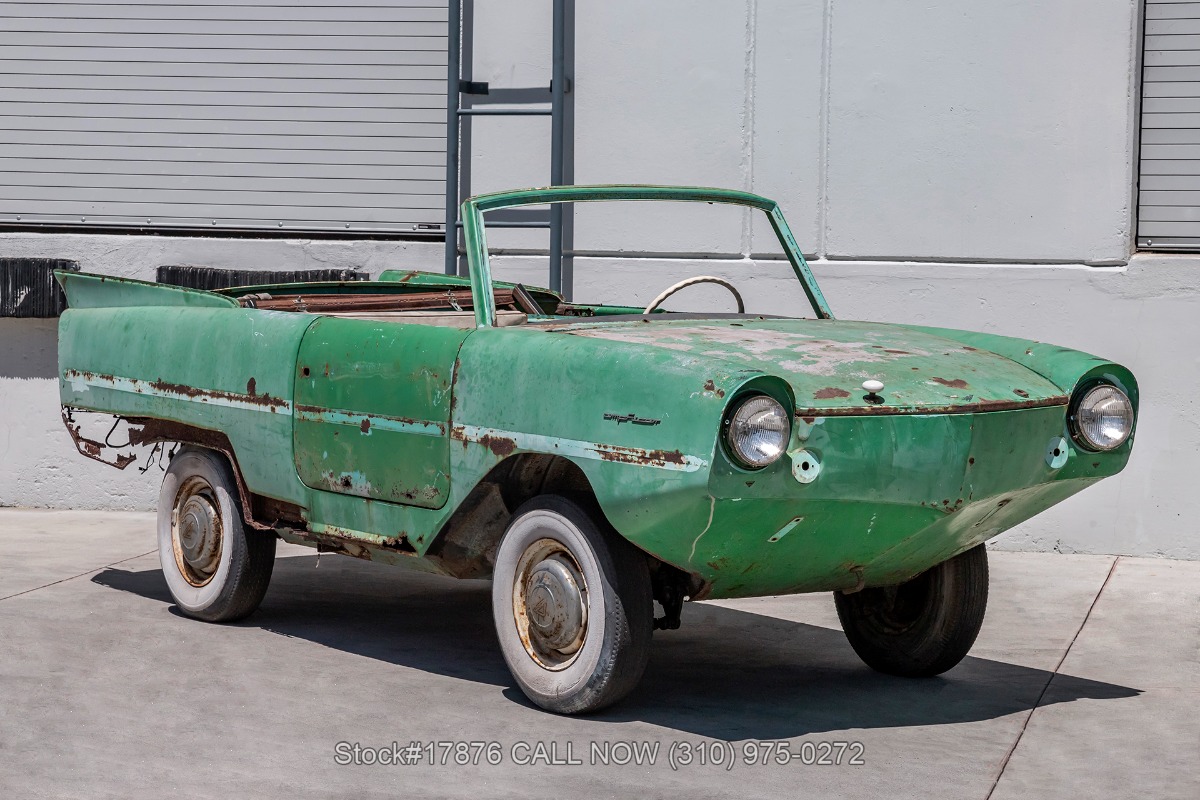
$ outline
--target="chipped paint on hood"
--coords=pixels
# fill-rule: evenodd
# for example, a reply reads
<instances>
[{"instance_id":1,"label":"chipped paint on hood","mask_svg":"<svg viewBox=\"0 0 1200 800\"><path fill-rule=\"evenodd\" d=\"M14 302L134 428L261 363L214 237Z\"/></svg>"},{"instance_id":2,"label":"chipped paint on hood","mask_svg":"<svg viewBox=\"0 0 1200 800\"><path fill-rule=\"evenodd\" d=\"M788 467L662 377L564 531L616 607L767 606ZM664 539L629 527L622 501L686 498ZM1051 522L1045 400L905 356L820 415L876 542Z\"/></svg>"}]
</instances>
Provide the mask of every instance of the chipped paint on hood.
<instances>
[{"instance_id":1,"label":"chipped paint on hood","mask_svg":"<svg viewBox=\"0 0 1200 800\"><path fill-rule=\"evenodd\" d=\"M1064 390L1022 365L992 352L966 347L951 340L899 326L876 323L827 320L749 318L737 320L621 321L554 326L551 331L669 350L686 356L722 360L738 367L778 376L792 384L798 413L891 413L906 411L935 413L955 409L987 410L1065 403ZM868 401L861 383L869 378L884 382L881 405Z\"/></svg>"}]
</instances>

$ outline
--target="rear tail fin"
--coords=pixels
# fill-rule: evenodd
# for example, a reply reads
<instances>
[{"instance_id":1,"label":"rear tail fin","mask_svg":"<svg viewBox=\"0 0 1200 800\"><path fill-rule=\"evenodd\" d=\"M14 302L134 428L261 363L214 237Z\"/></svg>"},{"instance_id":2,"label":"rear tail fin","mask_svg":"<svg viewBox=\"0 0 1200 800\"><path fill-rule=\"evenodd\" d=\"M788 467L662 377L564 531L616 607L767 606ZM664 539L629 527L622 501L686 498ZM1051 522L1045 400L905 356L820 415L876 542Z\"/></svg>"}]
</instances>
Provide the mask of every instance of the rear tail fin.
<instances>
[{"instance_id":1,"label":"rear tail fin","mask_svg":"<svg viewBox=\"0 0 1200 800\"><path fill-rule=\"evenodd\" d=\"M55 277L66 293L68 307L77 309L134 306L239 307L237 300L216 293L124 278L86 273L55 271Z\"/></svg>"}]
</instances>

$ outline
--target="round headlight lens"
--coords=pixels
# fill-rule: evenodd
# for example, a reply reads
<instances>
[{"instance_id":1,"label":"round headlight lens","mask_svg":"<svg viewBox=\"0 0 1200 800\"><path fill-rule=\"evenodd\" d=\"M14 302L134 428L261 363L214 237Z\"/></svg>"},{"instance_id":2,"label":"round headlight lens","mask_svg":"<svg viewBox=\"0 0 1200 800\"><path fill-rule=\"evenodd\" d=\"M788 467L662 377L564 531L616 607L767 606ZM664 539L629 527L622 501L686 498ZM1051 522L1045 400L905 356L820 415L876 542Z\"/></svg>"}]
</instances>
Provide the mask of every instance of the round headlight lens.
<instances>
[{"instance_id":1,"label":"round headlight lens","mask_svg":"<svg viewBox=\"0 0 1200 800\"><path fill-rule=\"evenodd\" d=\"M1074 417L1074 427L1081 444L1093 450L1112 450L1125 442L1131 433L1134 419L1133 407L1128 397L1116 387L1108 384L1101 384L1087 390L1078 403Z\"/></svg>"},{"instance_id":2,"label":"round headlight lens","mask_svg":"<svg viewBox=\"0 0 1200 800\"><path fill-rule=\"evenodd\" d=\"M728 419L726 435L728 446L738 461L744 466L755 469L764 467L776 461L784 453L790 434L790 420L784 407L777 400L765 395L757 395L743 402Z\"/></svg>"}]
</instances>

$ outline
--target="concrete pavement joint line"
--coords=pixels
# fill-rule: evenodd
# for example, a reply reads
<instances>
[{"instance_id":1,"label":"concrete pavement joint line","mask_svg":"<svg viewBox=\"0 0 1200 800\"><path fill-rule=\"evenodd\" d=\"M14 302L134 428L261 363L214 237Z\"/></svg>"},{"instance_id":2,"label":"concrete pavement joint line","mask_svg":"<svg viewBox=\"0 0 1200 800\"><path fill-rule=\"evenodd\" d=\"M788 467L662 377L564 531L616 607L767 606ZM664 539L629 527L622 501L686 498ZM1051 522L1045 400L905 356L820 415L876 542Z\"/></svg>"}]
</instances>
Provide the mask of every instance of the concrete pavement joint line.
<instances>
[{"instance_id":1,"label":"concrete pavement joint line","mask_svg":"<svg viewBox=\"0 0 1200 800\"><path fill-rule=\"evenodd\" d=\"M1041 691L1037 699L1025 718L1015 740L1006 753L985 800L991 799L1034 713L1040 705L1049 687L1061 668L1090 617L1092 612L1114 573L1122 556L1116 556L1106 576L1089 607L1081 623Z\"/></svg>"},{"instance_id":2,"label":"concrete pavement joint line","mask_svg":"<svg viewBox=\"0 0 1200 800\"><path fill-rule=\"evenodd\" d=\"M96 568L43 585L9 595L0 598L0 601L2 601L20 596L85 576L116 565L120 564L155 553L157 549L106 564L100 566Z\"/></svg>"}]
</instances>

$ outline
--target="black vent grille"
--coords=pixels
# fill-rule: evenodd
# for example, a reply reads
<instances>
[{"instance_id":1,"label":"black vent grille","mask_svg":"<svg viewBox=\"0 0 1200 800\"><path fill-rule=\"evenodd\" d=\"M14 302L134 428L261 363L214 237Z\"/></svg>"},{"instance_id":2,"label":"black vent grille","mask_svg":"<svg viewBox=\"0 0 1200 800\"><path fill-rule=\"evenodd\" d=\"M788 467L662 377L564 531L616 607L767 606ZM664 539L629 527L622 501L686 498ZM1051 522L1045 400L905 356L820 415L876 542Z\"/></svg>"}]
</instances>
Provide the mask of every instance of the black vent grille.
<instances>
[{"instance_id":1,"label":"black vent grille","mask_svg":"<svg viewBox=\"0 0 1200 800\"><path fill-rule=\"evenodd\" d=\"M79 264L74 261L62 259L28 258L0 258L0 317L43 318L58 317L66 307L65 295L52 274L56 270L79 272Z\"/></svg>"},{"instance_id":2,"label":"black vent grille","mask_svg":"<svg viewBox=\"0 0 1200 800\"><path fill-rule=\"evenodd\" d=\"M283 270L242 270L195 266L159 266L155 277L158 283L205 290L211 290L268 284L303 282L350 281L368 280L368 274L349 269Z\"/></svg>"}]
</instances>

